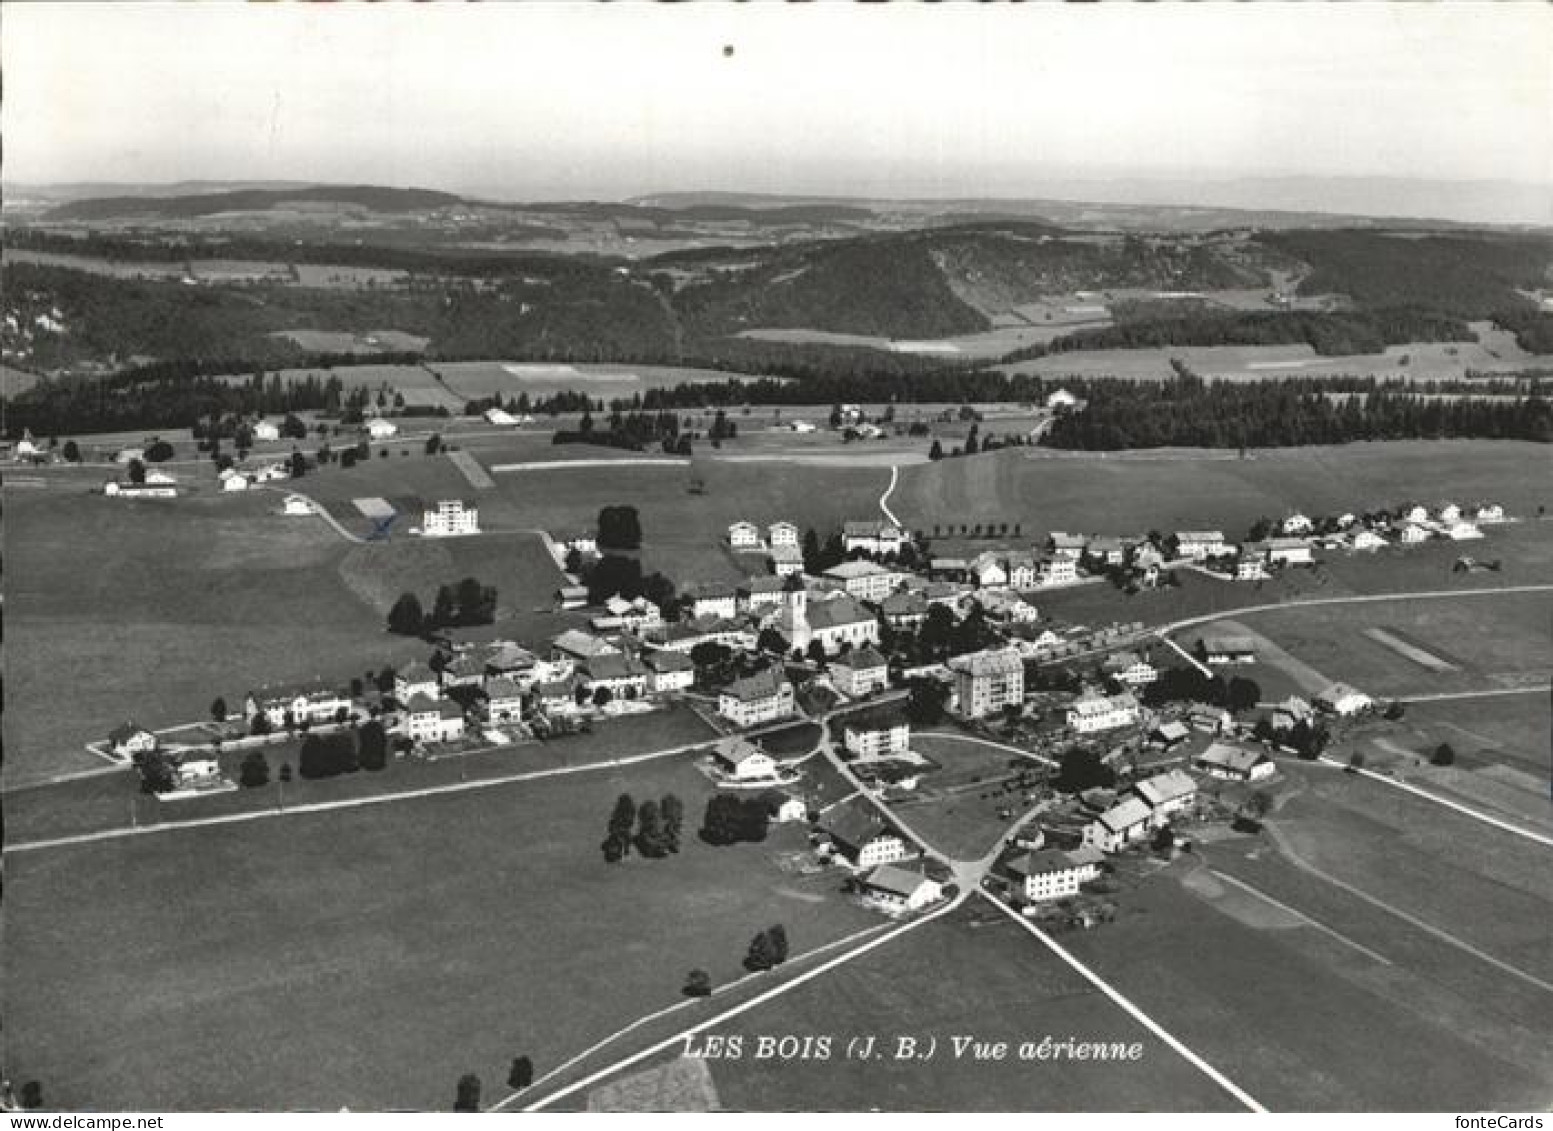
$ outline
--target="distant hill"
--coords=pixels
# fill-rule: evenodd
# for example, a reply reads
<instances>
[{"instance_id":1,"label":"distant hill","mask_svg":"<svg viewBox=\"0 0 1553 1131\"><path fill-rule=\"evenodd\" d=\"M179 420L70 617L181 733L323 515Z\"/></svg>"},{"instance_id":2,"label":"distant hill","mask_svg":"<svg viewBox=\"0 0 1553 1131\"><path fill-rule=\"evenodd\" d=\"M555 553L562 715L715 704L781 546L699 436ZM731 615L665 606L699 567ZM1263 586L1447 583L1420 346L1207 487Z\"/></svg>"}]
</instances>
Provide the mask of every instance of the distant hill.
<instances>
[{"instance_id":1,"label":"distant hill","mask_svg":"<svg viewBox=\"0 0 1553 1131\"><path fill-rule=\"evenodd\" d=\"M51 210L45 217L52 221L91 221L133 216L194 217L227 212L267 211L288 206L308 204L326 204L351 207L382 213L401 213L434 209L463 203L463 197L433 190L359 186L314 185L292 188L268 189L243 189L164 196L133 195L89 198L71 201Z\"/></svg>"}]
</instances>

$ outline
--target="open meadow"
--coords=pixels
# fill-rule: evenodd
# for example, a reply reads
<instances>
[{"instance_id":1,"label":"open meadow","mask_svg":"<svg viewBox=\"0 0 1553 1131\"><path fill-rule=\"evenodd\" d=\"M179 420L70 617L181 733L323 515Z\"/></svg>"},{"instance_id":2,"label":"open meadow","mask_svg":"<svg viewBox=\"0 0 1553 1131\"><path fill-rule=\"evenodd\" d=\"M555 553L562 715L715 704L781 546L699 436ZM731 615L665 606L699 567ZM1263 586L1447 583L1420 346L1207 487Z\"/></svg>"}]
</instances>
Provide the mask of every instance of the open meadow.
<instances>
[{"instance_id":1,"label":"open meadow","mask_svg":"<svg viewBox=\"0 0 1553 1131\"><path fill-rule=\"evenodd\" d=\"M295 816L12 856L7 861L7 961L29 976L5 981L8 1068L47 1082L51 1103L68 1110L445 1109L461 1073L477 1072L494 1099L513 1056L530 1055L540 1073L643 1014L676 1003L688 969L704 967L719 985L736 978L750 937L776 921L785 924L796 955L879 921L839 897L832 876L805 878L776 868L775 859L803 843L799 829L778 830L763 844L713 849L694 838L710 787L686 758L314 816ZM686 804L686 835L679 855L605 865L598 849L612 805L622 791L642 800L675 792Z\"/></svg>"},{"instance_id":2,"label":"open meadow","mask_svg":"<svg viewBox=\"0 0 1553 1131\"><path fill-rule=\"evenodd\" d=\"M7 494L7 645L6 778L8 785L101 764L81 749L127 719L154 728L206 718L213 698L223 696L234 710L252 687L320 676L348 676L423 654L424 644L386 635L381 615L355 597L339 575L348 545L316 518L282 517L276 512L279 497L270 493L132 501L53 489Z\"/></svg>"},{"instance_id":3,"label":"open meadow","mask_svg":"<svg viewBox=\"0 0 1553 1131\"><path fill-rule=\"evenodd\" d=\"M833 1054L825 1060L757 1060L751 1055L710 1065L722 1106L737 1111L846 1111L864 1107L887 1111L1049 1111L1240 1110L1236 1102L1001 914L974 902L717 1029L713 1033L743 1036L748 1051L760 1035L830 1036ZM1137 1061L982 1061L953 1058L949 1039L959 1033L984 1041L1031 1041L1140 1042L1143 1054ZM938 1042L934 1060L894 1059L899 1037ZM854 1037L876 1037L876 1060L847 1059L843 1051Z\"/></svg>"}]
</instances>

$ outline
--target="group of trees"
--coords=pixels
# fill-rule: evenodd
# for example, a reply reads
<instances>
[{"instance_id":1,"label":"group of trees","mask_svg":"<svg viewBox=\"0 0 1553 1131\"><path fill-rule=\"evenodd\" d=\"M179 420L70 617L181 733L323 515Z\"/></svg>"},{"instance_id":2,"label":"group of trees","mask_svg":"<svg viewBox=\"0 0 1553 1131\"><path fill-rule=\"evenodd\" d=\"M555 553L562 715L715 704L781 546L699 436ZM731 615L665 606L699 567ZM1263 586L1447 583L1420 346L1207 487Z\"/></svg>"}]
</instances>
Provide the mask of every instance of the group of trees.
<instances>
[{"instance_id":1,"label":"group of trees","mask_svg":"<svg viewBox=\"0 0 1553 1131\"><path fill-rule=\"evenodd\" d=\"M628 505L604 506L597 515L596 540L601 551L633 551L640 548L643 535L639 516L636 507Z\"/></svg>"},{"instance_id":2,"label":"group of trees","mask_svg":"<svg viewBox=\"0 0 1553 1131\"><path fill-rule=\"evenodd\" d=\"M600 847L607 863L619 863L634 847L641 856L651 859L661 858L679 851L682 835L684 811L683 804L677 796L671 793L656 801L649 798L638 806L629 794L619 795L609 820L606 837Z\"/></svg>"},{"instance_id":3,"label":"group of trees","mask_svg":"<svg viewBox=\"0 0 1553 1131\"><path fill-rule=\"evenodd\" d=\"M489 624L494 621L498 602L498 592L494 586L485 585L476 578L468 577L453 585L442 585L438 589L431 612L427 615L417 595L409 592L401 593L387 615L388 631L397 635L420 636L437 628Z\"/></svg>"},{"instance_id":4,"label":"group of trees","mask_svg":"<svg viewBox=\"0 0 1553 1131\"><path fill-rule=\"evenodd\" d=\"M759 972L769 970L785 962L789 955L789 945L785 927L778 923L756 934L750 943L743 963L746 969L752 972Z\"/></svg>"},{"instance_id":5,"label":"group of trees","mask_svg":"<svg viewBox=\"0 0 1553 1131\"><path fill-rule=\"evenodd\" d=\"M588 590L590 603L597 604L617 595L627 600L645 597L671 616L675 599L674 583L659 571L644 576L638 557L607 553L589 565L583 563L579 557L575 570Z\"/></svg>"},{"instance_id":6,"label":"group of trees","mask_svg":"<svg viewBox=\"0 0 1553 1131\"><path fill-rule=\"evenodd\" d=\"M743 842L758 842L766 840L771 815L766 803L758 798L747 798L724 792L718 792L709 799L699 835L705 843L715 846L725 846Z\"/></svg>"},{"instance_id":7,"label":"group of trees","mask_svg":"<svg viewBox=\"0 0 1553 1131\"><path fill-rule=\"evenodd\" d=\"M1205 675L1197 666L1168 666L1160 670L1157 679L1143 687L1140 697L1146 706L1156 707L1169 702L1201 702L1237 713L1254 707L1261 699L1261 688L1253 679L1237 676L1226 680L1222 677Z\"/></svg>"}]
</instances>

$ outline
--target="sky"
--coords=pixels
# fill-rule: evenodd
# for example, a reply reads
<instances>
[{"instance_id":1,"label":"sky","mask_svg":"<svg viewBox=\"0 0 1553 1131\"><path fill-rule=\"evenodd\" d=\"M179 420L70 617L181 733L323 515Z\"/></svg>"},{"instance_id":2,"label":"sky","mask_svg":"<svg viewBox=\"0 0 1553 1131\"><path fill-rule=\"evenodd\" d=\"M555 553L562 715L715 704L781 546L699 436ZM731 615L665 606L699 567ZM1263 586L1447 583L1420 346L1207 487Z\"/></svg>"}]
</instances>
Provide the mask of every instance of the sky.
<instances>
[{"instance_id":1,"label":"sky","mask_svg":"<svg viewBox=\"0 0 1553 1131\"><path fill-rule=\"evenodd\" d=\"M0 13L6 182L266 179L416 185L524 199L614 199L652 192L706 189L872 196L1038 196L1048 183L1093 178L1204 180L1288 176L1518 182L1547 200L1534 220L1553 221L1553 6L1538 3L916 6L725 5L215 3L7 3Z\"/></svg>"}]
</instances>

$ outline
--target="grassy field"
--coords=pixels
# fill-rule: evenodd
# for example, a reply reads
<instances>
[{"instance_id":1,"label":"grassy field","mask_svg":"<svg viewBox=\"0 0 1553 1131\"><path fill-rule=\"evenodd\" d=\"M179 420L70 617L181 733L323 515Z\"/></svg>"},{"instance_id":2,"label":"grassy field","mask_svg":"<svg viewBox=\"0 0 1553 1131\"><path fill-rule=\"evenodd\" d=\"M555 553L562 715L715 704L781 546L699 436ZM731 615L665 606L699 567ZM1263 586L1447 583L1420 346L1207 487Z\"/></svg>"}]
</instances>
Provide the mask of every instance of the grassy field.
<instances>
[{"instance_id":1,"label":"grassy field","mask_svg":"<svg viewBox=\"0 0 1553 1131\"><path fill-rule=\"evenodd\" d=\"M11 709L6 712L6 781L12 784L100 763L79 749L128 717L153 728L204 718L217 694L235 706L252 686L321 675L346 676L423 654L424 644L386 636L379 613L355 598L339 576L347 545L320 521L273 516L274 495L192 497L162 506L49 490L7 496L7 682Z\"/></svg>"},{"instance_id":2,"label":"grassy field","mask_svg":"<svg viewBox=\"0 0 1553 1131\"><path fill-rule=\"evenodd\" d=\"M710 788L685 759L314 817L298 817L17 856L7 861L7 1065L25 1078L46 1080L51 1103L68 1110L352 1109L447 1108L458 1076L477 1071L495 1097L512 1056L530 1054L540 1072L642 1014L676 1002L687 969L703 966L719 984L736 977L749 937L776 920L785 923L795 951L805 950L878 921L833 895L833 878L805 879L779 871L771 860L803 840L798 830L784 830L764 844L713 850L689 836L680 855L606 866L597 849L615 796L680 795L693 830Z\"/></svg>"},{"instance_id":3,"label":"grassy field","mask_svg":"<svg viewBox=\"0 0 1553 1131\"><path fill-rule=\"evenodd\" d=\"M1544 801L1550 774L1549 736L1553 734L1549 696L1530 694L1523 696L1413 704L1408 711L1407 722L1421 729L1417 749L1428 751L1442 742L1450 743L1464 764L1509 764L1534 775L1542 787Z\"/></svg>"},{"instance_id":4,"label":"grassy field","mask_svg":"<svg viewBox=\"0 0 1553 1131\"><path fill-rule=\"evenodd\" d=\"M1232 452L1154 452L1139 454L1059 454L1042 450L1015 450L903 469L891 506L911 527L930 530L934 523L1021 522L1027 534L1053 529L1122 534L1155 530L1222 528L1229 537L1241 537L1260 516L1280 517L1296 507L1308 514L1359 512L1417 497L1498 500L1513 515L1530 515L1550 496L1545 487L1547 450L1535 444L1487 441L1421 441L1258 451L1242 460ZM1474 555L1487 547L1476 542Z\"/></svg>"},{"instance_id":5,"label":"grassy field","mask_svg":"<svg viewBox=\"0 0 1553 1131\"><path fill-rule=\"evenodd\" d=\"M1206 899L1160 875L1125 894L1117 921L1096 931L1063 935L1063 944L1164 1027L1273 1111L1427 1110L1541 1107L1548 1101L1546 1053L1528 1055L1512 1046L1524 1037L1489 1005L1468 995L1477 972L1446 969L1471 961L1442 947L1427 950L1428 967L1412 952L1401 952L1399 924L1350 899L1338 907L1272 881L1272 868L1245 869L1245 879L1329 927L1358 936L1362 945L1384 949L1394 965L1384 966L1346 944L1252 899L1223 900L1215 885L1196 882ZM1209 853L1209 862L1234 874L1228 844ZM1517 1011L1523 1025L1542 1003L1525 1003ZM1408 945L1425 949L1427 940L1408 936Z\"/></svg>"},{"instance_id":6,"label":"grassy field","mask_svg":"<svg viewBox=\"0 0 1553 1131\"><path fill-rule=\"evenodd\" d=\"M721 1105L734 1110L775 1111L1048 1111L1239 1110L1229 1097L1006 919L977 924L967 910L914 932L714 1031L744 1036L747 1049L759 1035L831 1036L834 1054L829 1060L783 1061L745 1059L711 1063ZM1135 1062L1020 1061L986 1062L953 1059L947 1045L955 1033L990 1041L1062 1040L1142 1042L1143 1056ZM938 1052L931 1062L892 1059L897 1036L937 1040ZM881 1058L860 1063L841 1054L852 1037L877 1037Z\"/></svg>"},{"instance_id":7,"label":"grassy field","mask_svg":"<svg viewBox=\"0 0 1553 1131\"><path fill-rule=\"evenodd\" d=\"M1248 624L1324 675L1349 682L1372 695L1390 697L1546 683L1553 670L1553 643L1547 632L1553 610L1553 594L1515 593L1467 598L1372 602L1248 614ZM1449 670L1436 670L1368 633L1378 629L1389 638L1416 649L1418 655L1450 666Z\"/></svg>"},{"instance_id":8,"label":"grassy field","mask_svg":"<svg viewBox=\"0 0 1553 1131\"><path fill-rule=\"evenodd\" d=\"M352 547L341 562L341 574L348 587L384 616L401 593L413 592L429 610L438 587L470 576L497 588L499 621L554 608L556 589L567 582L537 534L490 534L474 537L443 539L402 538Z\"/></svg>"}]
</instances>

